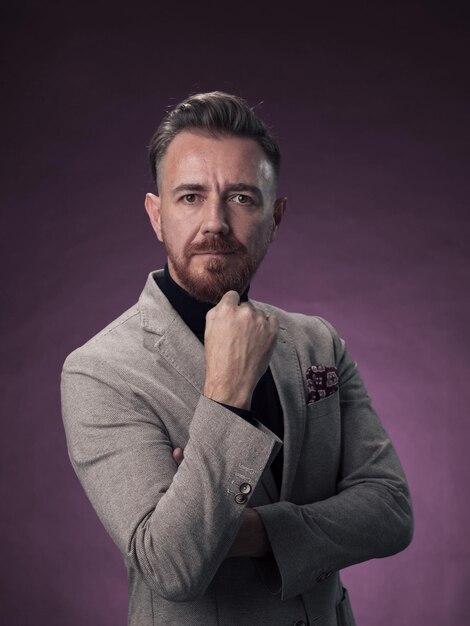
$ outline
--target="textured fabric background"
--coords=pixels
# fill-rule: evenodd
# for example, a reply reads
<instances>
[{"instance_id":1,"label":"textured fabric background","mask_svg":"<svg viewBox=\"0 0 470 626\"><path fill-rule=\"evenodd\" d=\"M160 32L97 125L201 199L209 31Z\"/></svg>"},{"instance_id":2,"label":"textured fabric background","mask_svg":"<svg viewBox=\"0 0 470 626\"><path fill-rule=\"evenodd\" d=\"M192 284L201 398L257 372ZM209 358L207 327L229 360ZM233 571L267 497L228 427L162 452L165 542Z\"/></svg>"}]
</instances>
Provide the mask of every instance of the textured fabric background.
<instances>
[{"instance_id":1,"label":"textured fabric background","mask_svg":"<svg viewBox=\"0 0 470 626\"><path fill-rule=\"evenodd\" d=\"M466 590L470 573L468 440L470 436L468 370L469 269L468 160L468 14L439 2L412 2L335 4L326 13L319 3L290 3L275 10L272 2L241 2L231 11L216 3L175 3L173 10L160 3L115 4L49 3L15 2L2 9L2 161L1 174L2 265L2 400L0 474L2 511L1 622L13 626L120 626L126 622L127 588L123 563L81 490L68 461L59 403L59 374L66 355L136 301L150 270L164 266L164 254L148 223L143 206L144 193L151 188L145 148L164 111L191 92L222 89L243 95L271 125L284 153L281 190L290 200L280 232L252 286L251 296L291 310L324 316L340 331L360 368L373 402L393 440L409 478L416 515L415 540L408 550L393 558L358 565L343 573L360 626L443 626L466 622Z\"/></svg>"}]
</instances>

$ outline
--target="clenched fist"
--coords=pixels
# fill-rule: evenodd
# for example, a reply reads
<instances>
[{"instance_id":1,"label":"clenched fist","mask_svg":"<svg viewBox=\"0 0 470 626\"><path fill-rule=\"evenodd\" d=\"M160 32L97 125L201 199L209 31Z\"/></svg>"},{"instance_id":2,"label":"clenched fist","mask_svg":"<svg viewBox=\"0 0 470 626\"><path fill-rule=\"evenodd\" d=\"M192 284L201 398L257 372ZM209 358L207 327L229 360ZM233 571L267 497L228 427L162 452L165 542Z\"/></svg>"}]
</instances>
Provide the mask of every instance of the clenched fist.
<instances>
[{"instance_id":1,"label":"clenched fist","mask_svg":"<svg viewBox=\"0 0 470 626\"><path fill-rule=\"evenodd\" d=\"M206 318L205 341L205 359L206 373L203 394L211 399L240 408L249 409L253 392L257 383L268 367L278 334L279 325L276 316L268 316L248 302L240 303L239 294L235 291L229 291L221 299L218 304L209 311Z\"/></svg>"}]
</instances>

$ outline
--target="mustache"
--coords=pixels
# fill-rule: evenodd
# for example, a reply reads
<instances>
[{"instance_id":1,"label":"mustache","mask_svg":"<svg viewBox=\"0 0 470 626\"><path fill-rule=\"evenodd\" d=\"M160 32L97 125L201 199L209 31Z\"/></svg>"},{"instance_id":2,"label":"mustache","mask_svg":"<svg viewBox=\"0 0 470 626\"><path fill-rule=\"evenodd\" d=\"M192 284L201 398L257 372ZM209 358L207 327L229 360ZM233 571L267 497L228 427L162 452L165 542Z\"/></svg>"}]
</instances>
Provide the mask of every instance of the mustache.
<instances>
[{"instance_id":1,"label":"mustache","mask_svg":"<svg viewBox=\"0 0 470 626\"><path fill-rule=\"evenodd\" d=\"M246 252L246 247L237 240L233 238L208 237L201 242L188 244L187 252L188 254L215 253L213 252L229 253Z\"/></svg>"}]
</instances>

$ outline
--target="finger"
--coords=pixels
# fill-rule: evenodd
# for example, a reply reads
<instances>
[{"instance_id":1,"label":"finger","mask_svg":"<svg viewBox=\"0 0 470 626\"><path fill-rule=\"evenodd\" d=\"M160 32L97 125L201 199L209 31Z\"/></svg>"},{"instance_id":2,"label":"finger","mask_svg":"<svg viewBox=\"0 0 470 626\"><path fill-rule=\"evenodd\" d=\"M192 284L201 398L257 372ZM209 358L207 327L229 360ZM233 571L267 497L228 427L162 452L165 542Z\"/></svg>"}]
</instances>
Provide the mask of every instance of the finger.
<instances>
[{"instance_id":1,"label":"finger","mask_svg":"<svg viewBox=\"0 0 470 626\"><path fill-rule=\"evenodd\" d=\"M237 306L239 304L240 300L240 296L238 292L234 290L230 290L223 295L219 302L219 304L228 304L233 306Z\"/></svg>"},{"instance_id":2,"label":"finger","mask_svg":"<svg viewBox=\"0 0 470 626\"><path fill-rule=\"evenodd\" d=\"M178 447L173 450L172 455L172 456L174 460L177 464L179 466L183 460L184 457L182 448Z\"/></svg>"},{"instance_id":3,"label":"finger","mask_svg":"<svg viewBox=\"0 0 470 626\"><path fill-rule=\"evenodd\" d=\"M266 324L269 320L269 314L267 314L261 309L253 307L254 314L256 318L257 319L264 324Z\"/></svg>"},{"instance_id":4,"label":"finger","mask_svg":"<svg viewBox=\"0 0 470 626\"><path fill-rule=\"evenodd\" d=\"M267 323L273 332L277 332L279 328L279 323L278 318L274 315L268 314L266 320L267 318Z\"/></svg>"},{"instance_id":5,"label":"finger","mask_svg":"<svg viewBox=\"0 0 470 626\"><path fill-rule=\"evenodd\" d=\"M264 317L264 313L263 313L252 304L252 302L248 301L243 301L245 302L240 302L238 306L239 309L245 309L251 311L252 315L259 315Z\"/></svg>"},{"instance_id":6,"label":"finger","mask_svg":"<svg viewBox=\"0 0 470 626\"><path fill-rule=\"evenodd\" d=\"M240 304L240 306L244 306L246 304L250 304L251 307L255 313L257 317L265 321L269 321L270 317L274 317L269 313L266 313L263 309L256 307L251 303L247 303Z\"/></svg>"}]
</instances>

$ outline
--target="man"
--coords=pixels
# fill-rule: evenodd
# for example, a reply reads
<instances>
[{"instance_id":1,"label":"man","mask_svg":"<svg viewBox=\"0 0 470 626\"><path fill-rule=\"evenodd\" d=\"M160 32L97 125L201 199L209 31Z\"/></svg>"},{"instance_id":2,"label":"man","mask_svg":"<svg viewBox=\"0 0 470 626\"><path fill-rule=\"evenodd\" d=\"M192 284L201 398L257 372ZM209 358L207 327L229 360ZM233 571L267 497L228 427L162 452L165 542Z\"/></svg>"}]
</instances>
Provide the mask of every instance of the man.
<instances>
[{"instance_id":1,"label":"man","mask_svg":"<svg viewBox=\"0 0 470 626\"><path fill-rule=\"evenodd\" d=\"M276 141L243 100L218 91L190 97L166 115L150 145L150 158L159 193L146 195L145 205L157 237L165 246L168 258L165 269L151 272L138 303L66 359L62 379L63 413L71 461L97 513L123 555L129 575L129 624L133 626L168 625L284 625L349 626L355 624L346 590L342 586L338 570L353 564L399 552L409 544L412 534L412 511L406 480L395 451L372 407L355 363L331 325L321 318L289 313L248 298L249 283L274 238L286 208L286 199L277 196L280 156Z\"/></svg>"}]
</instances>

